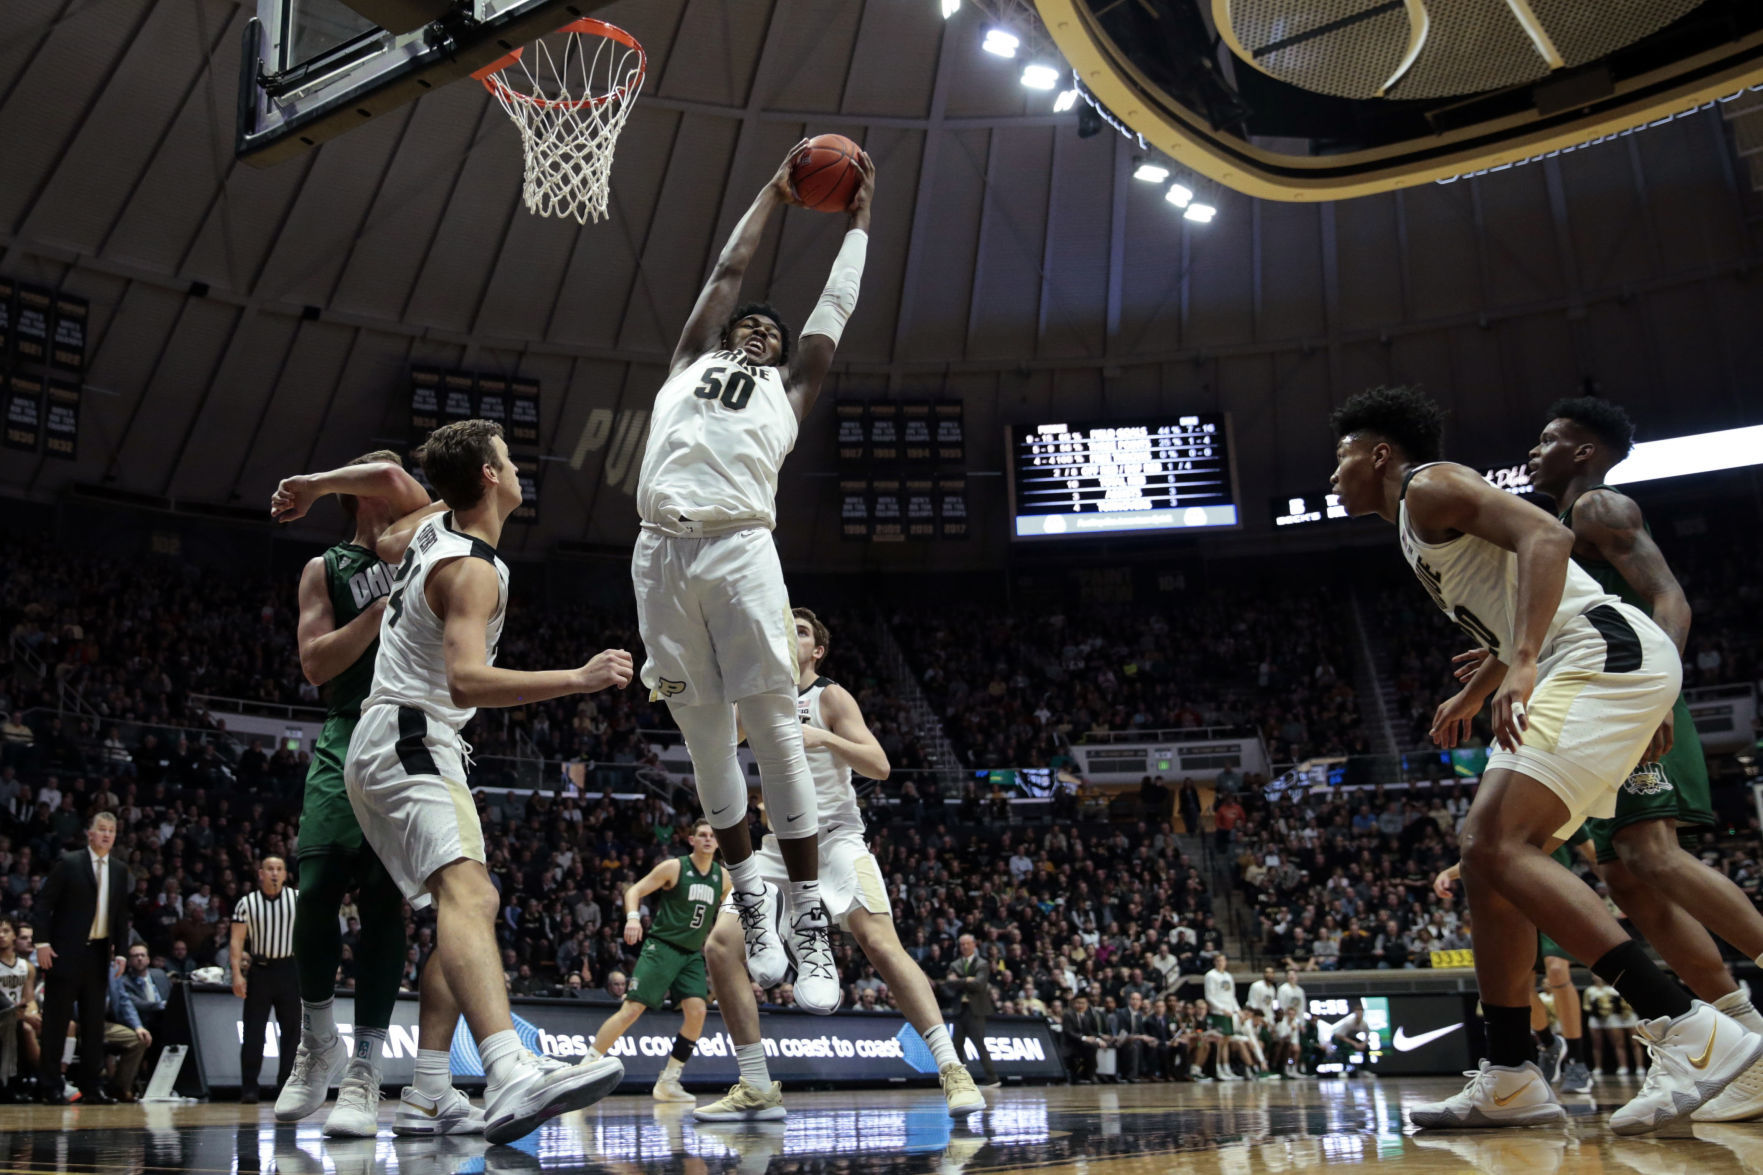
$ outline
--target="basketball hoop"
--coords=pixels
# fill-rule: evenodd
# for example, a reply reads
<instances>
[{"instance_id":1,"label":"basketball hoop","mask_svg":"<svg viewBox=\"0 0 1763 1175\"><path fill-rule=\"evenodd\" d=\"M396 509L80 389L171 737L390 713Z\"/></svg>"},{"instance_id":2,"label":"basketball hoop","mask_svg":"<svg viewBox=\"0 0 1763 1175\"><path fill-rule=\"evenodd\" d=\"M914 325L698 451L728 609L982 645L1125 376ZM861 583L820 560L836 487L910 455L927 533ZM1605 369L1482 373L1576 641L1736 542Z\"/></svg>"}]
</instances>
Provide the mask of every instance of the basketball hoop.
<instances>
[{"instance_id":1,"label":"basketball hoop","mask_svg":"<svg viewBox=\"0 0 1763 1175\"><path fill-rule=\"evenodd\" d=\"M473 74L498 101L520 130L525 160L523 195L527 209L538 216L572 216L582 224L605 217L614 146L643 82L647 56L632 34L600 20L581 18L557 30L564 40L558 53L543 39L534 45L537 69L520 48Z\"/></svg>"}]
</instances>

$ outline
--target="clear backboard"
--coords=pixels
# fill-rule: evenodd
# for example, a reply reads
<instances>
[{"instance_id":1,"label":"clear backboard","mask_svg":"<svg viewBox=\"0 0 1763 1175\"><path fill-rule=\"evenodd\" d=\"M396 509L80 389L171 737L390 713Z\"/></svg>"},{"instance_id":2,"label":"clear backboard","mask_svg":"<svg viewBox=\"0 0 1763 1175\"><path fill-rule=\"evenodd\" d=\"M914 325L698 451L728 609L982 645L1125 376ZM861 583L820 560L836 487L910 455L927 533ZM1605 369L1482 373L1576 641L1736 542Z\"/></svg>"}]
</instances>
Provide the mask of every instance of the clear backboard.
<instances>
[{"instance_id":1,"label":"clear backboard","mask_svg":"<svg viewBox=\"0 0 1763 1175\"><path fill-rule=\"evenodd\" d=\"M256 16L244 26L235 154L260 167L285 160L413 100L432 89L460 79L570 21L608 5L611 0L457 0L449 5L422 0L360 0L353 6L340 0L256 0ZM405 19L387 20L411 31L389 31L356 10L379 8ZM419 25L427 5L440 15Z\"/></svg>"}]
</instances>

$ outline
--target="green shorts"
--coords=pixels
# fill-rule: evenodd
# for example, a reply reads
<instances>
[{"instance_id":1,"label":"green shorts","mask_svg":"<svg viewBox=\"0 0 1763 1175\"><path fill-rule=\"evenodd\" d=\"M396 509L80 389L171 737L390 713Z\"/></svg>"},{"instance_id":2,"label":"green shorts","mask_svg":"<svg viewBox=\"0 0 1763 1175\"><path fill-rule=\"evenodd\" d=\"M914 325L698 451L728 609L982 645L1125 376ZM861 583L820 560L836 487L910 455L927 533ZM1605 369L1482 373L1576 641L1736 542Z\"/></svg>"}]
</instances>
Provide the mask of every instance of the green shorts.
<instances>
[{"instance_id":1,"label":"green shorts","mask_svg":"<svg viewBox=\"0 0 1763 1175\"><path fill-rule=\"evenodd\" d=\"M351 737L359 720L358 714L328 716L316 742L305 781L299 835L299 848L302 855L318 853L358 854L365 848L365 840L349 800L344 783L344 764Z\"/></svg>"},{"instance_id":2,"label":"green shorts","mask_svg":"<svg viewBox=\"0 0 1763 1175\"><path fill-rule=\"evenodd\" d=\"M1578 854L1572 850L1590 838L1587 826L1592 822L1587 821L1566 841L1555 849L1551 855L1554 859L1568 869L1574 869ZM1548 957L1559 957L1574 963L1573 958L1550 937L1538 930L1538 949L1535 969L1540 975L1544 970L1544 959Z\"/></svg>"},{"instance_id":3,"label":"green shorts","mask_svg":"<svg viewBox=\"0 0 1763 1175\"><path fill-rule=\"evenodd\" d=\"M670 993L681 1001L692 998L708 1000L708 987L704 959L701 952L687 951L650 936L645 941L630 979L625 998L642 1004L651 1010L660 1008Z\"/></svg>"},{"instance_id":4,"label":"green shorts","mask_svg":"<svg viewBox=\"0 0 1763 1175\"><path fill-rule=\"evenodd\" d=\"M1642 765L1624 782L1618 794L1614 817L1586 821L1601 865L1618 860L1613 840L1618 831L1633 824L1664 818L1675 819L1680 829L1693 829L1717 823L1711 804L1710 785L1703 750L1685 699L1680 695L1674 707L1674 746L1654 765Z\"/></svg>"},{"instance_id":5,"label":"green shorts","mask_svg":"<svg viewBox=\"0 0 1763 1175\"><path fill-rule=\"evenodd\" d=\"M1234 1018L1228 1015L1218 1014L1208 1014L1206 1021L1206 1031L1218 1034L1227 1037L1234 1035L1236 1031L1236 1026Z\"/></svg>"}]
</instances>

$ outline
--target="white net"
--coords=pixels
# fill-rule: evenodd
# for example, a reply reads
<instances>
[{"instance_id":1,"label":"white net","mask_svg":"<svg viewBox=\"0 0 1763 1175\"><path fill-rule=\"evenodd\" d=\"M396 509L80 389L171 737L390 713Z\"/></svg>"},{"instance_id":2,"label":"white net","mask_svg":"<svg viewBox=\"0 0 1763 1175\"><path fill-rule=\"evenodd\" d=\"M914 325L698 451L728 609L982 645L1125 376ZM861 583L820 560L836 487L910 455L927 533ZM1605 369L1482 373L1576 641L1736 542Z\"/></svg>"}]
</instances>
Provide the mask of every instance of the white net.
<instances>
[{"instance_id":1,"label":"white net","mask_svg":"<svg viewBox=\"0 0 1763 1175\"><path fill-rule=\"evenodd\" d=\"M539 216L571 217L584 224L605 218L615 144L644 80L647 59L639 44L627 33L603 22L583 18L477 75L514 122L521 135L525 162L523 192L526 209Z\"/></svg>"}]
</instances>

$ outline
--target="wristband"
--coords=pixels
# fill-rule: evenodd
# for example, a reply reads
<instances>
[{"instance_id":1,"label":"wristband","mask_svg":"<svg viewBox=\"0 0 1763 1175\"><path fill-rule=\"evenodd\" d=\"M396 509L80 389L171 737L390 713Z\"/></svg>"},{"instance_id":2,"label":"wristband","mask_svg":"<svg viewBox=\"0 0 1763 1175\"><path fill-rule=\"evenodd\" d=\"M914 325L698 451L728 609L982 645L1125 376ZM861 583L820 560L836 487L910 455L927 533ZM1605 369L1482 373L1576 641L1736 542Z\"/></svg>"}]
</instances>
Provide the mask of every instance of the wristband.
<instances>
[{"instance_id":1,"label":"wristband","mask_svg":"<svg viewBox=\"0 0 1763 1175\"><path fill-rule=\"evenodd\" d=\"M627 920L640 920L641 916L640 912L627 912Z\"/></svg>"}]
</instances>

